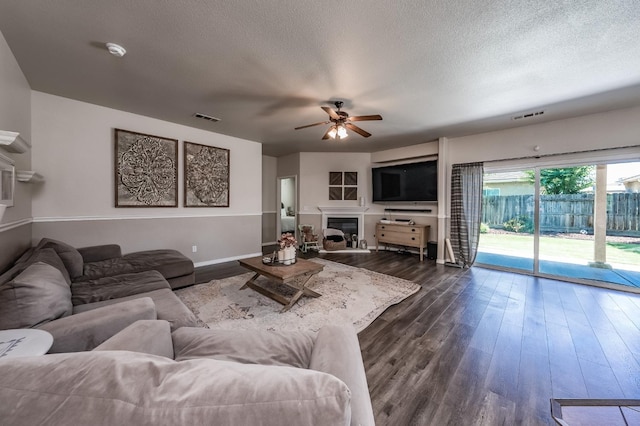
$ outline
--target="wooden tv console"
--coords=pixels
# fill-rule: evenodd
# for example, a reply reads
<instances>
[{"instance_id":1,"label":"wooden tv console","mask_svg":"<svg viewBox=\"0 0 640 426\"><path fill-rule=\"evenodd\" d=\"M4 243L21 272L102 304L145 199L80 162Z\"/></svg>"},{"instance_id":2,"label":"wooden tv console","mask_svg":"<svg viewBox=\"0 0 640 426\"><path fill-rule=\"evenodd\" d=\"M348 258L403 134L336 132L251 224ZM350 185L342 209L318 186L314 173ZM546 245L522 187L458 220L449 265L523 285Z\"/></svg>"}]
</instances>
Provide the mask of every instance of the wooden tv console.
<instances>
[{"instance_id":1,"label":"wooden tv console","mask_svg":"<svg viewBox=\"0 0 640 426\"><path fill-rule=\"evenodd\" d=\"M426 225L412 225L394 222L390 223L382 223L380 222L376 224L376 252L380 243L398 245L408 247L419 248L420 261L423 261L424 255L424 248L426 248L429 236L430 226Z\"/></svg>"}]
</instances>

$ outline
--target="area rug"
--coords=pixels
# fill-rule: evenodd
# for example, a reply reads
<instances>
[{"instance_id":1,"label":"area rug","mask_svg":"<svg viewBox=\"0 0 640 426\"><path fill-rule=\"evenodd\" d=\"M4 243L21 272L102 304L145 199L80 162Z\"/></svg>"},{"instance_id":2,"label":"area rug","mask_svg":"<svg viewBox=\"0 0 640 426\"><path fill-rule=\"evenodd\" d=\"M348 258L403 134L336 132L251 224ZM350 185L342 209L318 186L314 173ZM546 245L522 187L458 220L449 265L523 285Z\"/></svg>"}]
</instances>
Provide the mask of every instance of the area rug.
<instances>
[{"instance_id":1,"label":"area rug","mask_svg":"<svg viewBox=\"0 0 640 426\"><path fill-rule=\"evenodd\" d=\"M324 265L323 271L311 278L307 286L323 296L316 298L303 297L287 312L281 313L282 305L248 288L240 290L244 283L252 276L253 272L193 286L175 291L178 296L198 317L207 326L212 329L261 330L286 331L293 330L309 330L316 331L326 324L337 324L352 323L357 331L361 331L389 307L400 302L418 291L422 287L415 283L387 275L322 259L316 258L311 260ZM257 280L264 285L271 285L265 278L261 277Z\"/></svg>"}]
</instances>

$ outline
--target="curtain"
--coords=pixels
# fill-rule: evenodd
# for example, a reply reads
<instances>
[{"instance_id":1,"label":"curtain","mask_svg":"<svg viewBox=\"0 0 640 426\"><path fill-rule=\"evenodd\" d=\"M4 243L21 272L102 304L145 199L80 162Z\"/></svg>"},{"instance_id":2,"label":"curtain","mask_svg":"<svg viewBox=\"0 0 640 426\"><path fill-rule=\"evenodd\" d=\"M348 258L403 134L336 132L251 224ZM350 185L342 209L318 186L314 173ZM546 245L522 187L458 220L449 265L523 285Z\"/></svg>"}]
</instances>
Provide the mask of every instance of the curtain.
<instances>
[{"instance_id":1,"label":"curtain","mask_svg":"<svg viewBox=\"0 0 640 426\"><path fill-rule=\"evenodd\" d=\"M454 164L452 168L451 197L451 245L458 264L464 267L471 267L475 261L478 247L482 214L483 165L483 163L468 163L466 164Z\"/></svg>"}]
</instances>

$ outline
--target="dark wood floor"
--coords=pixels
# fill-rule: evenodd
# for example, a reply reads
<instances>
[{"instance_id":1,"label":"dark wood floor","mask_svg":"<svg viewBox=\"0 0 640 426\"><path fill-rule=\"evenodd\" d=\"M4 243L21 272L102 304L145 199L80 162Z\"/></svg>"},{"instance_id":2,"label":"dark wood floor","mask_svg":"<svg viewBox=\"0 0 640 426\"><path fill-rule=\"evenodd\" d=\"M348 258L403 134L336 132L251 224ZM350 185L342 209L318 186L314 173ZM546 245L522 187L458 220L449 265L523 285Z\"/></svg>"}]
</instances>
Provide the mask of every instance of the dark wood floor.
<instances>
[{"instance_id":1,"label":"dark wood floor","mask_svg":"<svg viewBox=\"0 0 640 426\"><path fill-rule=\"evenodd\" d=\"M551 425L549 398L640 398L640 296L614 291L476 267L466 271L437 264L433 261L419 262L416 255L403 255L390 252L369 254L326 254L323 258L411 280L423 285L420 291L399 304L390 308L359 335L377 425ZM234 263L200 268L197 273L197 282L247 272Z\"/></svg>"}]
</instances>

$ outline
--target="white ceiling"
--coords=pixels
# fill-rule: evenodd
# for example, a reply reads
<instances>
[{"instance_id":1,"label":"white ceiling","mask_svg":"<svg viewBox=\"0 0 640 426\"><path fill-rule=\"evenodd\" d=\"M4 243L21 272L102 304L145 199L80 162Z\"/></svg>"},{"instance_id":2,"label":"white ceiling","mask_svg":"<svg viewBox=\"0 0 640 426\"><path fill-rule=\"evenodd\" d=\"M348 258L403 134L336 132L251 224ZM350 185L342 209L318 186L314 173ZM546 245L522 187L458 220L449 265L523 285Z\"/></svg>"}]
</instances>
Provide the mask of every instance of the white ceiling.
<instances>
[{"instance_id":1,"label":"white ceiling","mask_svg":"<svg viewBox=\"0 0 640 426\"><path fill-rule=\"evenodd\" d=\"M551 1L505 0L338 1L296 0L262 1L176 0L0 0L0 28L32 89L264 143L263 153L278 156L297 151L352 151L367 152L425 142L441 136L454 137L640 104L640 0L555 0ZM344 109L351 115L381 114L385 120L357 123L374 136L366 139L354 134L344 141L321 141L324 125L295 131L294 127L325 120L327 116L319 107L335 100L345 100ZM129 52L121 59L107 54L105 42L121 43ZM542 117L513 121L511 115L545 109ZM218 124L193 118L195 111L223 119Z\"/></svg>"}]
</instances>

